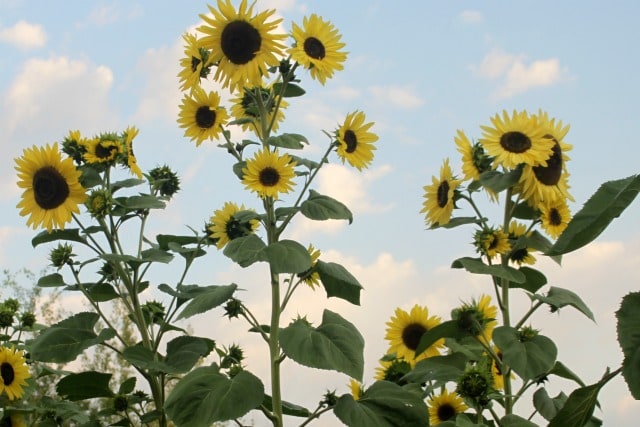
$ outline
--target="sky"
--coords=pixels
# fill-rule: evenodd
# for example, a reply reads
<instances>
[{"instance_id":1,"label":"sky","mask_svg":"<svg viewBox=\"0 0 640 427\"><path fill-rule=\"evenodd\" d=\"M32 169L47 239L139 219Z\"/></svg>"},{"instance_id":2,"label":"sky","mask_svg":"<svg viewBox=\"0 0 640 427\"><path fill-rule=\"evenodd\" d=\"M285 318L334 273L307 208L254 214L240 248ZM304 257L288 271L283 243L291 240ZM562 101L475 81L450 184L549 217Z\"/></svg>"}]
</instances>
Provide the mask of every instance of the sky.
<instances>
[{"instance_id":1,"label":"sky","mask_svg":"<svg viewBox=\"0 0 640 427\"><path fill-rule=\"evenodd\" d=\"M347 113L363 110L379 138L373 164L362 174L333 158L317 179L316 189L345 203L354 212L354 223L294 221L287 237L322 249L322 260L342 263L364 286L360 307L303 289L283 319L305 314L318 324L325 306L352 321L365 337L365 383L371 383L378 359L385 351L384 328L397 306L407 309L418 303L447 320L452 307L492 289L486 280L449 267L460 256L473 256L472 229L427 230L421 213L423 188L438 172L445 157L460 174L460 160L453 141L457 128L477 139L492 116L505 110L545 111L572 127L565 140L573 145L568 166L573 213L605 181L638 174L637 101L640 97L640 56L637 49L639 3L632 1L598 1L433 2L258 0L256 10L276 9L284 32L313 12L332 22L340 32L349 54L345 67L323 86L304 72L299 74L307 94L290 102L282 131L304 134L311 143L305 155L318 158L328 142L322 131L334 131ZM30 240L37 232L28 228L15 207L20 198L13 163L26 147L59 141L71 130L78 129L85 135L137 125L136 156L144 171L167 163L180 175L182 191L149 224L149 234L189 234L188 226L199 229L214 211L230 200L258 206L231 172L232 159L213 143L193 144L176 124L181 94L176 76L183 49L181 35L196 28L207 9L206 2L132 1L40 1L0 0L0 144L4 154L0 159L0 267L14 271L25 267L37 272L47 265L48 247L31 248ZM539 312L532 324L557 342L560 359L588 383L596 382L608 367L615 370L623 359L616 339L614 314L622 297L640 286L640 202L636 201L591 246L565 256L561 267L539 255L538 265L552 284L578 293L595 314L595 323L569 308L557 313ZM213 249L192 270L191 283L216 284L239 283L245 302L261 316L267 316L268 287L263 265L244 270ZM239 322L229 322L219 311L193 319L194 333L215 339L219 343L240 343L248 352L247 368L267 381L266 348ZM312 408L328 387L347 393L346 375L319 371L285 363L284 398ZM596 414L606 425L633 427L640 414L640 403L631 398L622 379L618 377L604 388ZM572 391L574 384L555 381L549 394ZM336 418L326 417L313 425L337 426ZM515 300L516 309L526 309L526 297ZM157 273L165 281L173 271ZM254 425L266 425L257 416Z\"/></svg>"}]
</instances>

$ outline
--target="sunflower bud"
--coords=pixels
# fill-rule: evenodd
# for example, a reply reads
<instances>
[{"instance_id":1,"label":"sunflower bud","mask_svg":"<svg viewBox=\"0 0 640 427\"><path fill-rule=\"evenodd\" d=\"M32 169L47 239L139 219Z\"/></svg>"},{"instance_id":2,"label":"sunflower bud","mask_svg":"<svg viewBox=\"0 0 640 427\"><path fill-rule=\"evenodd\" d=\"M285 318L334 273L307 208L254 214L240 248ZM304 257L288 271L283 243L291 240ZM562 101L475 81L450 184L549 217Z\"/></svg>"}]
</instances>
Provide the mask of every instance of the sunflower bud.
<instances>
[{"instance_id":1,"label":"sunflower bud","mask_svg":"<svg viewBox=\"0 0 640 427\"><path fill-rule=\"evenodd\" d=\"M64 243L66 244L59 244L58 247L52 250L49 257L51 264L59 269L66 265L71 265L73 262L72 257L76 255L72 253L72 245Z\"/></svg>"},{"instance_id":2,"label":"sunflower bud","mask_svg":"<svg viewBox=\"0 0 640 427\"><path fill-rule=\"evenodd\" d=\"M149 301L141 307L146 320L151 323L158 323L162 321L165 315L165 309L162 303L157 301Z\"/></svg>"},{"instance_id":3,"label":"sunflower bud","mask_svg":"<svg viewBox=\"0 0 640 427\"><path fill-rule=\"evenodd\" d=\"M493 391L493 381L489 371L478 366L469 368L461 375L457 382L456 391L461 397L469 399L481 407L485 406L489 401L488 395Z\"/></svg>"},{"instance_id":4,"label":"sunflower bud","mask_svg":"<svg viewBox=\"0 0 640 427\"><path fill-rule=\"evenodd\" d=\"M244 309L241 301L232 297L230 300L228 300L224 308L226 313L224 315L230 318L237 318L244 313Z\"/></svg>"},{"instance_id":5,"label":"sunflower bud","mask_svg":"<svg viewBox=\"0 0 640 427\"><path fill-rule=\"evenodd\" d=\"M240 365L244 357L242 348L236 345L231 345L227 351L227 354L223 358L221 362L221 368L231 368L235 365Z\"/></svg>"},{"instance_id":6,"label":"sunflower bud","mask_svg":"<svg viewBox=\"0 0 640 427\"><path fill-rule=\"evenodd\" d=\"M111 193L107 190L103 189L99 189L91 192L85 204L86 207L91 216L98 219L103 218L110 212L112 203Z\"/></svg>"},{"instance_id":7,"label":"sunflower bud","mask_svg":"<svg viewBox=\"0 0 640 427\"><path fill-rule=\"evenodd\" d=\"M9 327L13 324L14 316L14 312L3 307L4 308L0 308L0 327L4 328Z\"/></svg>"},{"instance_id":8,"label":"sunflower bud","mask_svg":"<svg viewBox=\"0 0 640 427\"><path fill-rule=\"evenodd\" d=\"M2 307L14 313L15 313L19 310L20 306L20 304L18 300L13 298L8 298L2 303Z\"/></svg>"},{"instance_id":9,"label":"sunflower bud","mask_svg":"<svg viewBox=\"0 0 640 427\"><path fill-rule=\"evenodd\" d=\"M120 395L115 396L113 400L113 407L116 411L121 412L126 411L128 407L128 401L126 395L122 395L118 394Z\"/></svg>"},{"instance_id":10,"label":"sunflower bud","mask_svg":"<svg viewBox=\"0 0 640 427\"><path fill-rule=\"evenodd\" d=\"M539 334L539 331L529 326L526 326L521 328L518 332L518 337L520 342L524 342L529 341L533 338Z\"/></svg>"},{"instance_id":11,"label":"sunflower bud","mask_svg":"<svg viewBox=\"0 0 640 427\"><path fill-rule=\"evenodd\" d=\"M158 192L162 196L171 197L180 190L180 181L176 173L171 170L168 165L154 168L149 173L149 180L153 190Z\"/></svg>"},{"instance_id":12,"label":"sunflower bud","mask_svg":"<svg viewBox=\"0 0 640 427\"><path fill-rule=\"evenodd\" d=\"M30 312L26 312L21 315L20 320L21 325L25 328L29 328L33 327L36 321L36 317L34 313Z\"/></svg>"},{"instance_id":13,"label":"sunflower bud","mask_svg":"<svg viewBox=\"0 0 640 427\"><path fill-rule=\"evenodd\" d=\"M336 395L335 391L328 391L324 394L323 399L320 403L320 406L325 407L332 407L336 405L338 398Z\"/></svg>"}]
</instances>

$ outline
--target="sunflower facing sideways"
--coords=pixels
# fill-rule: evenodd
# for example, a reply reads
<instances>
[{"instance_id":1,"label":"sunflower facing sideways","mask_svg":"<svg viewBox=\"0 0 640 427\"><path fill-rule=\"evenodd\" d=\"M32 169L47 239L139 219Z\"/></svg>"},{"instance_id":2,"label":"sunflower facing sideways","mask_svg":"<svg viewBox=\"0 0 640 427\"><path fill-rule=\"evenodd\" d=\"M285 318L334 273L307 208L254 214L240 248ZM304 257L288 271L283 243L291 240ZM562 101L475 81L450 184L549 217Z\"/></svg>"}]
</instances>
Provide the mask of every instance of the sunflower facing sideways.
<instances>
[{"instance_id":1,"label":"sunflower facing sideways","mask_svg":"<svg viewBox=\"0 0 640 427\"><path fill-rule=\"evenodd\" d=\"M321 254L321 251L317 249L310 243L307 249L311 258L311 266L308 270L298 274L300 280L312 289L313 289L320 284L320 275L316 270L316 266L319 258Z\"/></svg>"},{"instance_id":2,"label":"sunflower facing sideways","mask_svg":"<svg viewBox=\"0 0 640 427\"><path fill-rule=\"evenodd\" d=\"M23 151L22 157L15 159L18 178L18 186L24 189L21 201L17 204L21 216L29 215L27 225L35 229L40 226L45 228L50 232L55 226L63 229L66 223L71 221L73 213L80 213L78 205L87 200L85 190L79 182L80 172L76 168L71 158L62 159L58 144L48 145L41 147L34 146Z\"/></svg>"},{"instance_id":3,"label":"sunflower facing sideways","mask_svg":"<svg viewBox=\"0 0 640 427\"><path fill-rule=\"evenodd\" d=\"M567 226L572 217L570 211L565 201L561 200L547 203L542 203L539 205L541 224L543 229L548 235L554 239L557 239Z\"/></svg>"},{"instance_id":4,"label":"sunflower facing sideways","mask_svg":"<svg viewBox=\"0 0 640 427\"><path fill-rule=\"evenodd\" d=\"M127 151L126 165L134 175L141 179L143 175L141 170L137 163L137 160L133 150L133 142L134 138L138 135L139 131L136 127L132 126L127 127L122 136L125 142L125 146Z\"/></svg>"},{"instance_id":5,"label":"sunflower facing sideways","mask_svg":"<svg viewBox=\"0 0 640 427\"><path fill-rule=\"evenodd\" d=\"M197 147L206 139L215 140L222 131L222 125L228 120L228 115L227 110L220 106L220 98L218 94L212 91L207 94L204 89L195 86L190 95L185 95L181 103L178 122L181 128L185 128L184 136L189 137L192 141L195 140Z\"/></svg>"},{"instance_id":6,"label":"sunflower facing sideways","mask_svg":"<svg viewBox=\"0 0 640 427\"><path fill-rule=\"evenodd\" d=\"M210 72L211 66L209 52L200 46L199 40L192 34L187 33L182 36L185 43L184 48L184 57L180 59L181 70L178 75L181 84L180 89L183 91L190 90L199 85L201 78L206 78Z\"/></svg>"},{"instance_id":7,"label":"sunflower facing sideways","mask_svg":"<svg viewBox=\"0 0 640 427\"><path fill-rule=\"evenodd\" d=\"M236 238L246 236L252 234L259 227L259 221L255 219L247 221L242 221L234 216L239 212L247 210L243 206L239 206L232 202L225 202L224 206L220 209L216 210L210 220L211 222L207 230L211 233L209 237L214 240L218 249L222 249L227 243Z\"/></svg>"},{"instance_id":8,"label":"sunflower facing sideways","mask_svg":"<svg viewBox=\"0 0 640 427\"><path fill-rule=\"evenodd\" d=\"M217 66L214 79L222 84L223 88L229 87L231 92L235 91L238 86L259 86L263 76L268 76L268 68L279 65L284 46L280 41L286 38L286 34L274 34L282 19L266 21L274 14L274 10L265 11L254 15L254 2L249 8L246 0L242 0L237 12L229 0L217 0L218 10L208 5L212 16L200 15L206 25L198 26L198 31L206 35L201 39L201 46L210 51L210 61Z\"/></svg>"},{"instance_id":9,"label":"sunflower facing sideways","mask_svg":"<svg viewBox=\"0 0 640 427\"><path fill-rule=\"evenodd\" d=\"M278 149L272 152L265 148L255 153L253 158L246 161L246 167L242 169L243 175L242 181L246 188L256 193L262 198L269 197L278 198L279 193L289 193L293 188L295 172L294 168L296 164L288 154L279 155Z\"/></svg>"},{"instance_id":10,"label":"sunflower facing sideways","mask_svg":"<svg viewBox=\"0 0 640 427\"><path fill-rule=\"evenodd\" d=\"M338 144L337 151L338 156L342 159L343 165L345 160L352 166L360 170L369 166L374 156L373 152L377 148L372 144L378 140L378 136L368 130L373 126L374 122L365 123L366 118L364 112L356 111L347 115L343 124L337 131L337 140Z\"/></svg>"},{"instance_id":11,"label":"sunflower facing sideways","mask_svg":"<svg viewBox=\"0 0 640 427\"><path fill-rule=\"evenodd\" d=\"M491 341L493 330L497 324L496 320L498 312L497 307L491 304L491 296L484 294L477 300L473 299L470 303L465 303L452 311L452 318L458 322L459 327L465 330L482 341L486 344Z\"/></svg>"},{"instance_id":12,"label":"sunflower facing sideways","mask_svg":"<svg viewBox=\"0 0 640 427\"><path fill-rule=\"evenodd\" d=\"M22 397L24 392L22 386L27 384L26 380L31 377L29 370L24 357L23 351L12 348L0 347L0 393L5 392L10 400Z\"/></svg>"},{"instance_id":13,"label":"sunflower facing sideways","mask_svg":"<svg viewBox=\"0 0 640 427\"><path fill-rule=\"evenodd\" d=\"M480 140L488 155L495 157L494 166L501 166L507 169L514 169L520 164L526 164L532 166L547 165L547 160L551 155L554 142L550 139L544 137L544 129L538 125L538 119L534 116L530 116L528 112L524 111L519 112L515 111L510 115L504 110L501 117L498 113L490 119L494 126L481 126L484 135Z\"/></svg>"},{"instance_id":14,"label":"sunflower facing sideways","mask_svg":"<svg viewBox=\"0 0 640 427\"><path fill-rule=\"evenodd\" d=\"M385 338L390 344L387 354L395 354L396 358L402 358L413 365L419 361L429 357L440 355L439 349L444 345L444 340L440 339L416 357L415 352L423 335L428 331L439 325L441 322L440 316L429 316L428 308L424 306L415 305L408 313L400 308L395 309L395 315L386 324L387 326Z\"/></svg>"},{"instance_id":15,"label":"sunflower facing sideways","mask_svg":"<svg viewBox=\"0 0 640 427\"><path fill-rule=\"evenodd\" d=\"M419 212L425 213L427 224L436 225L434 224L445 225L450 221L455 202L455 191L462 181L453 178L453 176L448 159L445 159L440 171L440 177L432 176L432 184L423 187L425 192L424 196L423 209Z\"/></svg>"},{"instance_id":16,"label":"sunflower facing sideways","mask_svg":"<svg viewBox=\"0 0 640 427\"><path fill-rule=\"evenodd\" d=\"M439 395L431 397L427 402L430 419L429 425L434 426L446 421L455 419L458 414L462 413L468 409L462 398L456 392L450 392L445 389Z\"/></svg>"},{"instance_id":17,"label":"sunflower facing sideways","mask_svg":"<svg viewBox=\"0 0 640 427\"><path fill-rule=\"evenodd\" d=\"M341 37L339 33L330 22L325 21L314 13L308 17L304 17L303 21L302 28L293 23L292 31L292 35L295 41L294 45L288 51L292 58L294 60L309 70L312 78L317 80L324 85L327 78L331 78L334 72L343 69L342 63L346 60L347 53L340 51L346 44L340 42Z\"/></svg>"}]
</instances>

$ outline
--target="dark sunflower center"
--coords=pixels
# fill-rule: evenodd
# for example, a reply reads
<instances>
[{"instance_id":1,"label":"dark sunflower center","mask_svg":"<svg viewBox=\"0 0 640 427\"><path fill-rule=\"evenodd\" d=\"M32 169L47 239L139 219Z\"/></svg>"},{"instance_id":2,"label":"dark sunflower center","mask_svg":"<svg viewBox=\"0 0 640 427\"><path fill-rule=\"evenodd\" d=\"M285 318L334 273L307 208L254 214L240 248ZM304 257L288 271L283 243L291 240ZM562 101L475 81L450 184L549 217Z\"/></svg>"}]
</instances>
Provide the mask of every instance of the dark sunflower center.
<instances>
[{"instance_id":1,"label":"dark sunflower center","mask_svg":"<svg viewBox=\"0 0 640 427\"><path fill-rule=\"evenodd\" d=\"M549 212L549 221L552 225L557 226L561 225L562 223L562 217L559 211L555 208L551 208Z\"/></svg>"},{"instance_id":2,"label":"dark sunflower center","mask_svg":"<svg viewBox=\"0 0 640 427\"><path fill-rule=\"evenodd\" d=\"M526 135L520 132L515 131L513 132L507 132L503 134L500 138L500 144L503 149L509 152L518 154L523 153L529 150L532 146L530 138Z\"/></svg>"},{"instance_id":3,"label":"dark sunflower center","mask_svg":"<svg viewBox=\"0 0 640 427\"><path fill-rule=\"evenodd\" d=\"M447 204L449 200L449 185L448 181L444 180L446 181L442 181L438 187L437 192L437 203L440 208L444 208Z\"/></svg>"},{"instance_id":4,"label":"dark sunflower center","mask_svg":"<svg viewBox=\"0 0 640 427\"><path fill-rule=\"evenodd\" d=\"M2 378L4 385L7 386L11 385L13 382L15 377L15 373L13 367L10 363L5 363L0 364L0 375Z\"/></svg>"},{"instance_id":5,"label":"dark sunflower center","mask_svg":"<svg viewBox=\"0 0 640 427\"><path fill-rule=\"evenodd\" d=\"M497 237L495 235L491 235L489 238L489 242L488 249L495 249L498 245L499 241Z\"/></svg>"},{"instance_id":6,"label":"dark sunflower center","mask_svg":"<svg viewBox=\"0 0 640 427\"><path fill-rule=\"evenodd\" d=\"M64 203L70 193L70 189L68 184L63 175L56 169L50 166L46 166L37 170L34 175L32 182L35 200L39 207L43 209L54 209Z\"/></svg>"},{"instance_id":7,"label":"dark sunflower center","mask_svg":"<svg viewBox=\"0 0 640 427\"><path fill-rule=\"evenodd\" d=\"M95 150L95 154L97 158L102 159L108 159L113 158L114 154L114 151L116 151L117 147L113 145L103 145L102 143L98 143L96 146Z\"/></svg>"},{"instance_id":8,"label":"dark sunflower center","mask_svg":"<svg viewBox=\"0 0 640 427\"><path fill-rule=\"evenodd\" d=\"M250 229L245 222L243 223L233 218L231 218L226 224L225 230L229 240L233 240L237 238L245 236L250 234Z\"/></svg>"},{"instance_id":9,"label":"dark sunflower center","mask_svg":"<svg viewBox=\"0 0 640 427\"><path fill-rule=\"evenodd\" d=\"M513 261L517 262L521 262L526 258L528 254L528 250L525 248L520 248L522 249L517 249L511 253L510 257Z\"/></svg>"},{"instance_id":10,"label":"dark sunflower center","mask_svg":"<svg viewBox=\"0 0 640 427\"><path fill-rule=\"evenodd\" d=\"M452 418L456 415L456 411L454 407L450 404L448 403L444 403L438 407L437 412L438 419L441 421L446 421Z\"/></svg>"},{"instance_id":11,"label":"dark sunflower center","mask_svg":"<svg viewBox=\"0 0 640 427\"><path fill-rule=\"evenodd\" d=\"M351 130L347 130L344 135L344 142L346 143L347 147L345 151L348 153L352 153L356 150L357 146L357 137L355 133Z\"/></svg>"},{"instance_id":12,"label":"dark sunflower center","mask_svg":"<svg viewBox=\"0 0 640 427\"><path fill-rule=\"evenodd\" d=\"M259 178L260 183L265 186L270 187L277 185L280 179L280 175L278 171L274 168L270 167L267 167L260 171Z\"/></svg>"},{"instance_id":13,"label":"dark sunflower center","mask_svg":"<svg viewBox=\"0 0 640 427\"><path fill-rule=\"evenodd\" d=\"M403 329L402 334L402 341L406 347L412 350L416 350L422 336L428 330L422 325L417 323L413 323L408 325Z\"/></svg>"},{"instance_id":14,"label":"dark sunflower center","mask_svg":"<svg viewBox=\"0 0 640 427\"><path fill-rule=\"evenodd\" d=\"M207 129L211 128L214 124L216 120L216 112L207 106L200 106L197 111L195 116L196 124L202 129Z\"/></svg>"},{"instance_id":15,"label":"dark sunflower center","mask_svg":"<svg viewBox=\"0 0 640 427\"><path fill-rule=\"evenodd\" d=\"M547 166L534 166L533 171L537 179L544 184L550 186L556 185L559 181L561 177L563 164L562 159L562 151L560 146L554 139L555 143L552 149L552 153L547 162Z\"/></svg>"},{"instance_id":16,"label":"dark sunflower center","mask_svg":"<svg viewBox=\"0 0 640 427\"><path fill-rule=\"evenodd\" d=\"M221 47L224 54L231 62L237 65L243 65L249 62L255 57L261 46L261 36L257 29L248 22L240 20L236 20L227 24L222 32L221 39Z\"/></svg>"},{"instance_id":17,"label":"dark sunflower center","mask_svg":"<svg viewBox=\"0 0 640 427\"><path fill-rule=\"evenodd\" d=\"M192 72L196 72L200 63L202 62L199 58L195 57L192 56L191 61L191 70Z\"/></svg>"},{"instance_id":18,"label":"dark sunflower center","mask_svg":"<svg viewBox=\"0 0 640 427\"><path fill-rule=\"evenodd\" d=\"M314 37L308 37L304 42L304 50L307 55L312 58L317 59L323 59L326 53L325 48L321 41Z\"/></svg>"}]
</instances>

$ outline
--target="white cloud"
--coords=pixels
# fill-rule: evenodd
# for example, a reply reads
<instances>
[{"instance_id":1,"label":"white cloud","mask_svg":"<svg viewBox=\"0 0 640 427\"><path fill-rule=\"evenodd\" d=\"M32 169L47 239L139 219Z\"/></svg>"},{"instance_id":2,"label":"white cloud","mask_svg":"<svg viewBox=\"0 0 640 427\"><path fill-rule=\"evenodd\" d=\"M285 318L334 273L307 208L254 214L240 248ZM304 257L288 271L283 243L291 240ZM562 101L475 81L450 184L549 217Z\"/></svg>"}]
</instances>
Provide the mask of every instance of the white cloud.
<instances>
[{"instance_id":1,"label":"white cloud","mask_svg":"<svg viewBox=\"0 0 640 427\"><path fill-rule=\"evenodd\" d=\"M413 89L395 85L391 85L389 86L373 86L369 88L370 93L372 94L377 102L395 106L404 109L410 109L419 107L424 104L424 100L417 95Z\"/></svg>"},{"instance_id":2,"label":"white cloud","mask_svg":"<svg viewBox=\"0 0 640 427\"><path fill-rule=\"evenodd\" d=\"M567 68L561 66L559 59L553 58L529 61L526 55L522 54L516 55L504 52L498 49L494 49L485 56L479 66L473 68L482 77L493 80L498 80L500 84L492 96L498 99L505 99L537 87L545 87L553 85L569 80L571 77Z\"/></svg>"},{"instance_id":3,"label":"white cloud","mask_svg":"<svg viewBox=\"0 0 640 427\"><path fill-rule=\"evenodd\" d=\"M116 3L112 3L110 4L102 4L93 8L83 22L77 24L79 27L94 26L106 26L117 22L121 20L128 20L133 19L142 14L142 9L140 5L133 3L127 6L126 10Z\"/></svg>"},{"instance_id":4,"label":"white cloud","mask_svg":"<svg viewBox=\"0 0 640 427\"><path fill-rule=\"evenodd\" d=\"M14 46L20 49L25 50L43 47L46 43L47 37L45 30L41 25L29 23L23 20L20 20L11 27L0 29L0 41Z\"/></svg>"},{"instance_id":5,"label":"white cloud","mask_svg":"<svg viewBox=\"0 0 640 427\"><path fill-rule=\"evenodd\" d=\"M480 11L472 10L465 10L460 13L459 17L462 22L471 24L480 23L484 21L484 17Z\"/></svg>"}]
</instances>

